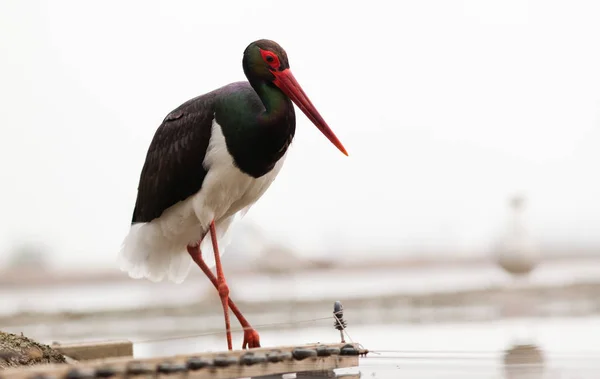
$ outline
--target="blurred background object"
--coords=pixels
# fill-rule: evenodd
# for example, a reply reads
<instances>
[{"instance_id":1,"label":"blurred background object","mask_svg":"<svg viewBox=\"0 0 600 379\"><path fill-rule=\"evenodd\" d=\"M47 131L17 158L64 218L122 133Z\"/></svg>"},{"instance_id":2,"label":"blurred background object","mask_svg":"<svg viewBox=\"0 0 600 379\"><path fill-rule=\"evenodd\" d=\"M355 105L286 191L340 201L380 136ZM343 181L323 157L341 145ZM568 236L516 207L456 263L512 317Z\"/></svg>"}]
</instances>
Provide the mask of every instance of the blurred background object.
<instances>
[{"instance_id":1,"label":"blurred background object","mask_svg":"<svg viewBox=\"0 0 600 379\"><path fill-rule=\"evenodd\" d=\"M505 232L502 236L497 247L497 260L500 266L510 274L516 277L527 276L537 265L541 261L540 252L531 235L527 228L524 211L525 203L525 197L517 195L510 199L510 212Z\"/></svg>"}]
</instances>

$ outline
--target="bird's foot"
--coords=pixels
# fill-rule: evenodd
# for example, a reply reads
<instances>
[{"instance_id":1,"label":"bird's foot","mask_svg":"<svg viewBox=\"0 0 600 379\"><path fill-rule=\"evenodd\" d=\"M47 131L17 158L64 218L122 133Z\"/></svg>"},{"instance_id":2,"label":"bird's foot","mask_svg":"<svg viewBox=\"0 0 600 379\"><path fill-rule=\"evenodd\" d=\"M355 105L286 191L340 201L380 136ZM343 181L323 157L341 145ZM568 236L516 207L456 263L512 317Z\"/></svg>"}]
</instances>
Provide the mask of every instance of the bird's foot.
<instances>
[{"instance_id":1,"label":"bird's foot","mask_svg":"<svg viewBox=\"0 0 600 379\"><path fill-rule=\"evenodd\" d=\"M260 338L258 333L255 329L251 328L249 329L245 329L244 332L244 337L242 349L246 349L247 346L249 349L254 348L259 348L261 347L260 342Z\"/></svg>"}]
</instances>

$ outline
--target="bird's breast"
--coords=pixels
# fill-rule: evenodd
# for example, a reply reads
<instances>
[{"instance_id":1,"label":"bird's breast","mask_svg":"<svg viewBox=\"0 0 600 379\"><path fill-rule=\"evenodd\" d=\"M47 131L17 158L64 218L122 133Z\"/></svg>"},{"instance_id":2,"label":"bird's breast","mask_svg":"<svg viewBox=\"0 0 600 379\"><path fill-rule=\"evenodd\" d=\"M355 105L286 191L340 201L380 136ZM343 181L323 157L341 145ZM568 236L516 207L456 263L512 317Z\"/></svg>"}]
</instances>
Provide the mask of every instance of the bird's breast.
<instances>
[{"instance_id":1,"label":"bird's breast","mask_svg":"<svg viewBox=\"0 0 600 379\"><path fill-rule=\"evenodd\" d=\"M201 224L205 225L210 223L213 219L217 221L226 218L255 203L265 192L278 174L285 160L285 154L276 162L271 170L259 177L254 177L243 172L238 168L227 148L225 139L220 125L213 119L211 138L204 161L204 165L208 170L201 189L194 197L194 209Z\"/></svg>"}]
</instances>

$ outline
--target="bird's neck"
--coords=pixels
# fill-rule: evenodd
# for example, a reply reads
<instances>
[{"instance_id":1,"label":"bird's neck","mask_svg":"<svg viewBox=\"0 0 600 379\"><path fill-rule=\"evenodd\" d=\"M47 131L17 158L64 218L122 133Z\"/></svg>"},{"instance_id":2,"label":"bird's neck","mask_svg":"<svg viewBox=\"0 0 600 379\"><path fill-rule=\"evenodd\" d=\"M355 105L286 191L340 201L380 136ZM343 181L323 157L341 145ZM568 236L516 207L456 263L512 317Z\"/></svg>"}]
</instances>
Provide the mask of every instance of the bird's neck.
<instances>
[{"instance_id":1,"label":"bird's neck","mask_svg":"<svg viewBox=\"0 0 600 379\"><path fill-rule=\"evenodd\" d=\"M282 121L281 119L286 117L289 113L291 108L293 111L293 105L290 99L278 88L275 85L262 82L252 85L259 96L266 110L260 115L260 123L266 126L275 126Z\"/></svg>"},{"instance_id":2,"label":"bird's neck","mask_svg":"<svg viewBox=\"0 0 600 379\"><path fill-rule=\"evenodd\" d=\"M257 113L249 114L244 118L235 123L237 127L231 130L227 130L229 147L238 167L244 172L254 177L259 177L270 171L285 153L295 134L295 115L292 101L276 87L265 83L250 83L260 98L264 108Z\"/></svg>"}]
</instances>

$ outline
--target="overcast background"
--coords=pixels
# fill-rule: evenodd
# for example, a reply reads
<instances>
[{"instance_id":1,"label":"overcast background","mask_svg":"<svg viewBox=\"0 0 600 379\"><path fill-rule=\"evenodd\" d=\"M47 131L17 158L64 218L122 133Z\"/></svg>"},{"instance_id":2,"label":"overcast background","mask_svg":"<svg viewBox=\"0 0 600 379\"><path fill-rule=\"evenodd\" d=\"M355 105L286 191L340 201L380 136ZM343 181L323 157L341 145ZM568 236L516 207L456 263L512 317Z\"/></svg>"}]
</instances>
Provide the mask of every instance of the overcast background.
<instances>
[{"instance_id":1,"label":"overcast background","mask_svg":"<svg viewBox=\"0 0 600 379\"><path fill-rule=\"evenodd\" d=\"M507 198L517 191L527 195L530 231L545 243L600 244L600 147L600 1L441 0L437 1L152 1L0 0L0 214L0 262L21 242L44 243L59 267L114 266L119 247L128 230L140 172L150 140L165 115L185 100L244 77L241 65L242 52L253 39L273 38L286 49L295 76L350 153L348 158L335 149L299 111L297 135L282 173L259 203L249 212L244 222L258 225L271 240L286 243L305 256L317 256L335 248L348 254L418 254L426 250L438 253L483 254L505 220Z\"/></svg>"}]
</instances>

